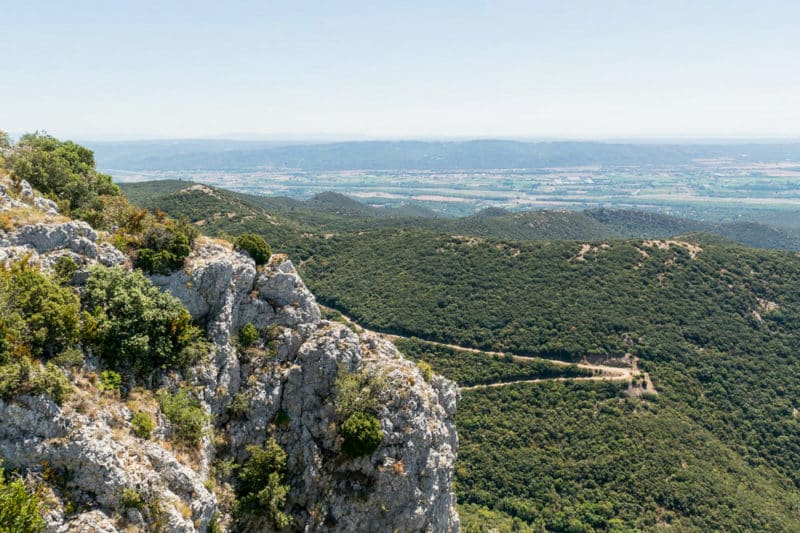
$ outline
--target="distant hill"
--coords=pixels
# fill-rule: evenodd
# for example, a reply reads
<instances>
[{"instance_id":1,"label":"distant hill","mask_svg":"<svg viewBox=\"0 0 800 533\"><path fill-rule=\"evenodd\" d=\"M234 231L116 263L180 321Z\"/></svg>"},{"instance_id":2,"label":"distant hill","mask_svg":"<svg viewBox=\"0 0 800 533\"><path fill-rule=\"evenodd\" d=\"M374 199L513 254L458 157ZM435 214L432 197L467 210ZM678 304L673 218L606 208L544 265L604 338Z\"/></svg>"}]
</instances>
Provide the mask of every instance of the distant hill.
<instances>
[{"instance_id":1,"label":"distant hill","mask_svg":"<svg viewBox=\"0 0 800 533\"><path fill-rule=\"evenodd\" d=\"M745 161L800 161L800 143L704 145L696 144L642 144L587 142L524 142L501 140L476 140L463 142L413 141L365 141L319 144L278 146L255 143L215 141L152 141L136 143L91 143L99 168L123 170L180 170L225 169L288 168L308 170L377 170L381 169L424 170L527 168L592 165L618 166L625 165L684 164L697 159L724 158Z\"/></svg>"},{"instance_id":2,"label":"distant hill","mask_svg":"<svg viewBox=\"0 0 800 533\"><path fill-rule=\"evenodd\" d=\"M628 238L665 238L677 235L698 233L711 234L748 246L771 249L800 250L800 229L776 227L754 222L710 223L644 211L611 209L596 209L581 211L559 210L544 210L513 212L498 208L488 208L466 217L443 218L424 208L411 205L392 208L373 207L336 192L323 192L305 201L282 197L266 197L237 193L178 180L164 180L120 185L134 203L153 209L159 209L173 216L183 216L207 226L208 231L224 231L233 233L255 220L260 224L268 223L264 230L274 244L280 246L295 241L295 235L307 232L341 232L388 228L424 229L437 232L499 239L528 240L594 240Z\"/></svg>"}]
</instances>

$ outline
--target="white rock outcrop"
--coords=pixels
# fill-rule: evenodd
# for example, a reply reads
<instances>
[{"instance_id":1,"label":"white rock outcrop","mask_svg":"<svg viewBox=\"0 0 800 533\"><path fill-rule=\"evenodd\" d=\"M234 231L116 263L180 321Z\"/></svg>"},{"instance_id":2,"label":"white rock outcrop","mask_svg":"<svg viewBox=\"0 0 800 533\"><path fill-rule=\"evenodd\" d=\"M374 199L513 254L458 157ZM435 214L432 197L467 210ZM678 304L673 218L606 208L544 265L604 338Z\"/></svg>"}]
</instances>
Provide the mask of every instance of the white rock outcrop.
<instances>
[{"instance_id":1,"label":"white rock outcrop","mask_svg":"<svg viewBox=\"0 0 800 533\"><path fill-rule=\"evenodd\" d=\"M458 442L453 419L458 398L456 385L436 375L428 384L414 363L406 360L390 342L371 334L357 334L342 324L321 320L317 304L289 260L277 256L261 271L246 257L216 243L199 247L186 262L188 267L169 276L153 276L154 282L182 300L196 320L206 324L210 338L218 345L214 378L206 382L206 401L219 416L234 393L248 398L249 408L243 418L225 423L233 458L246 458L245 445L262 444L271 433L288 453L291 486L290 504L299 510L298 523L320 531L456 531L459 527L451 481ZM377 398L378 414L385 437L383 445L371 456L348 460L341 455L334 403L337 375L343 371L360 371L386 384ZM232 348L230 340L248 321L261 329L271 328L276 357L265 365L253 365ZM272 423L280 410L288 416L288 424L276 426Z\"/></svg>"}]
</instances>

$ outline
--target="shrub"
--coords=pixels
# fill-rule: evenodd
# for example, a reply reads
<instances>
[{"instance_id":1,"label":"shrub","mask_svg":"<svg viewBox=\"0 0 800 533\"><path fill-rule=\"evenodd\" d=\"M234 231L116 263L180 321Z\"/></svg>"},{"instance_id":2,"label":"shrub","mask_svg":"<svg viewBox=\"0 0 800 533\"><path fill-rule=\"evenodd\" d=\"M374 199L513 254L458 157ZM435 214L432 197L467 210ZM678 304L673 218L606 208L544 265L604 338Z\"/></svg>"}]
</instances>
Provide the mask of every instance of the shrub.
<instances>
[{"instance_id":1,"label":"shrub","mask_svg":"<svg viewBox=\"0 0 800 533\"><path fill-rule=\"evenodd\" d=\"M27 357L23 357L18 360L0 366L0 398L7 400L21 394L48 394L56 404L61 405L66 397L72 390L72 386L63 374L60 369L51 363L43 366L37 362L33 362Z\"/></svg>"},{"instance_id":2,"label":"shrub","mask_svg":"<svg viewBox=\"0 0 800 533\"><path fill-rule=\"evenodd\" d=\"M79 349L74 347L68 347L51 360L55 365L64 368L77 368L83 366L85 360L83 352Z\"/></svg>"},{"instance_id":3,"label":"shrub","mask_svg":"<svg viewBox=\"0 0 800 533\"><path fill-rule=\"evenodd\" d=\"M425 381L430 382L433 376L433 371L432 366L428 363L424 361L418 361L416 364L422 374Z\"/></svg>"},{"instance_id":4,"label":"shrub","mask_svg":"<svg viewBox=\"0 0 800 533\"><path fill-rule=\"evenodd\" d=\"M246 348L252 346L259 338L259 332L253 324L248 322L241 328L238 339L241 346Z\"/></svg>"},{"instance_id":5,"label":"shrub","mask_svg":"<svg viewBox=\"0 0 800 533\"><path fill-rule=\"evenodd\" d=\"M175 362L179 368L187 368L196 364L201 361L209 355L213 349L213 345L210 343L201 339L196 339L180 351Z\"/></svg>"},{"instance_id":6,"label":"shrub","mask_svg":"<svg viewBox=\"0 0 800 533\"><path fill-rule=\"evenodd\" d=\"M124 489L120 497L120 506L124 509L143 509L146 504L145 498L134 488L129 487Z\"/></svg>"},{"instance_id":7,"label":"shrub","mask_svg":"<svg viewBox=\"0 0 800 533\"><path fill-rule=\"evenodd\" d=\"M274 439L270 438L263 448L252 446L246 447L250 457L239 470L237 492L238 500L235 507L234 512L241 525L255 526L252 521L262 517L270 523L274 528L281 529L287 527L290 522L290 517L284 512L289 486L284 482L287 455Z\"/></svg>"},{"instance_id":8,"label":"shrub","mask_svg":"<svg viewBox=\"0 0 800 533\"><path fill-rule=\"evenodd\" d=\"M30 389L33 394L47 394L56 404L61 405L66 397L72 390L72 386L59 368L49 361L43 368L40 365L33 373L30 380Z\"/></svg>"},{"instance_id":9,"label":"shrub","mask_svg":"<svg viewBox=\"0 0 800 533\"><path fill-rule=\"evenodd\" d=\"M153 430L155 425L150 414L142 411L138 411L133 415L131 423L133 427L133 432L136 437L144 439L150 439Z\"/></svg>"},{"instance_id":10,"label":"shrub","mask_svg":"<svg viewBox=\"0 0 800 533\"><path fill-rule=\"evenodd\" d=\"M134 262L135 266L150 274L168 274L172 271L182 267L185 258L191 253L191 246L198 235L198 230L185 221L166 220L152 223L146 230L142 238L141 248L136 253Z\"/></svg>"},{"instance_id":11,"label":"shrub","mask_svg":"<svg viewBox=\"0 0 800 533\"><path fill-rule=\"evenodd\" d=\"M71 257L63 256L58 258L52 268L56 279L62 284L69 284L78 270L78 265Z\"/></svg>"},{"instance_id":12,"label":"shrub","mask_svg":"<svg viewBox=\"0 0 800 533\"><path fill-rule=\"evenodd\" d=\"M35 188L45 194L58 198L68 210L76 210L75 215L84 218L94 212L102 210L101 195L120 195L119 188L112 183L111 177L97 172L92 151L70 141L60 141L50 135L37 133L22 135L16 146L11 149L7 159L7 165L17 178L26 180Z\"/></svg>"},{"instance_id":13,"label":"shrub","mask_svg":"<svg viewBox=\"0 0 800 533\"><path fill-rule=\"evenodd\" d=\"M285 426L289 424L291 420L290 416L288 414L285 410L281 409L276 413L273 421L276 425L281 426Z\"/></svg>"},{"instance_id":14,"label":"shrub","mask_svg":"<svg viewBox=\"0 0 800 533\"><path fill-rule=\"evenodd\" d=\"M24 366L22 361L0 365L0 398L6 401L21 393L23 381L27 380L30 372L30 363Z\"/></svg>"},{"instance_id":15,"label":"shrub","mask_svg":"<svg viewBox=\"0 0 800 533\"><path fill-rule=\"evenodd\" d=\"M9 270L0 266L0 306L3 310L1 319L3 324L0 328L7 343L12 345L23 344L29 347L32 355L52 355L75 343L78 337L79 327L79 299L69 288L63 287L37 268L22 260L12 265Z\"/></svg>"},{"instance_id":16,"label":"shrub","mask_svg":"<svg viewBox=\"0 0 800 533\"><path fill-rule=\"evenodd\" d=\"M354 458L370 454L376 450L383 440L383 433L381 429L380 422L375 416L362 412L356 412L347 419L342 426L341 431L341 435L343 439L342 448L343 452L347 455Z\"/></svg>"},{"instance_id":17,"label":"shrub","mask_svg":"<svg viewBox=\"0 0 800 533\"><path fill-rule=\"evenodd\" d=\"M100 373L100 381L98 388L102 391L118 391L121 389L122 381L121 375L115 371L107 370Z\"/></svg>"},{"instance_id":18,"label":"shrub","mask_svg":"<svg viewBox=\"0 0 800 533\"><path fill-rule=\"evenodd\" d=\"M182 387L176 392L161 391L158 396L159 403L162 411L173 426L174 437L179 441L188 445L197 445L202 437L204 428L209 418L198 400L187 387Z\"/></svg>"},{"instance_id":19,"label":"shrub","mask_svg":"<svg viewBox=\"0 0 800 533\"><path fill-rule=\"evenodd\" d=\"M237 250L245 252L255 261L257 265L262 265L267 263L272 253L269 245L262 236L256 234L248 233L242 235L235 240L234 244Z\"/></svg>"},{"instance_id":20,"label":"shrub","mask_svg":"<svg viewBox=\"0 0 800 533\"><path fill-rule=\"evenodd\" d=\"M191 318L188 312L177 299L159 290L139 272L129 272L117 267L111 268L93 266L83 291L82 302L84 309L83 337L86 344L91 347L100 358L114 369L139 375L161 368L178 365L181 361L181 352L199 336L199 330L191 324Z\"/></svg>"},{"instance_id":21,"label":"shrub","mask_svg":"<svg viewBox=\"0 0 800 533\"><path fill-rule=\"evenodd\" d=\"M342 418L346 418L355 413L372 411L377 409L380 393L386 388L385 375L371 376L364 371L354 372L349 371L345 365L340 365L335 384L336 392L334 403L337 412Z\"/></svg>"},{"instance_id":22,"label":"shrub","mask_svg":"<svg viewBox=\"0 0 800 533\"><path fill-rule=\"evenodd\" d=\"M228 412L232 417L241 419L245 417L249 411L250 405L250 398L248 394L241 392L233 396L228 406Z\"/></svg>"},{"instance_id":23,"label":"shrub","mask_svg":"<svg viewBox=\"0 0 800 533\"><path fill-rule=\"evenodd\" d=\"M28 490L21 479L6 481L2 468L0 466L0 532L35 532L44 531L45 525L41 510L41 503L39 497Z\"/></svg>"}]
</instances>

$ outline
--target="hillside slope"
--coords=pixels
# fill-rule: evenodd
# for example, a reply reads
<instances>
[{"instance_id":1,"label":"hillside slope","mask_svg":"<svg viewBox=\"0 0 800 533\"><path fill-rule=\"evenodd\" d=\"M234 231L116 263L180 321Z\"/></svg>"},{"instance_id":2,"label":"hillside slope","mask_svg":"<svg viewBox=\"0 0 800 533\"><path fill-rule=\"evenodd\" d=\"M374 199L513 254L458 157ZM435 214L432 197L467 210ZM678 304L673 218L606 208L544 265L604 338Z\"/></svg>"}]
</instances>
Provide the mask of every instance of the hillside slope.
<instances>
[{"instance_id":1,"label":"hillside slope","mask_svg":"<svg viewBox=\"0 0 800 533\"><path fill-rule=\"evenodd\" d=\"M800 428L796 417L800 378L800 295L800 257L795 253L749 249L712 234L692 233L681 239L613 239L527 242L475 236L466 231L443 232L426 230L423 219L403 227L307 235L295 252L302 259L300 270L321 301L348 314L364 326L391 333L516 354L610 363L633 356L649 375L656 390L635 396L624 383L563 382L523 384L465 391L457 415L461 450L455 471L466 524L482 523L477 516L535 530L570 531L651 530L670 525L678 530L791 530L800 520ZM623 234L633 228L671 232L695 228L679 219L626 212L582 212L583 232L614 226ZM572 213L508 213L495 210L475 215L471 228L524 227L543 221L545 231L571 231ZM445 363L446 353L415 344L404 346L415 359L426 361L454 379L475 380L490 368L479 359L463 358ZM491 368L503 375L535 371L495 364Z\"/></svg>"},{"instance_id":2,"label":"hillside slope","mask_svg":"<svg viewBox=\"0 0 800 533\"><path fill-rule=\"evenodd\" d=\"M295 250L307 246L297 236L302 233L319 232L348 232L388 228L426 229L431 231L497 239L532 240L592 240L630 237L662 239L688 233L704 233L715 234L747 246L774 249L800 250L800 230L752 222L710 223L643 211L611 209L595 209L582 211L548 210L513 212L501 209L487 209L466 217L456 218L437 217L433 212L410 205L394 208L375 208L337 193L322 193L306 201L280 197L265 197L231 192L211 187L200 188L189 182L174 180L124 184L122 188L134 203L208 225L207 234L222 231L235 234L251 230L262 233L281 250Z\"/></svg>"}]
</instances>

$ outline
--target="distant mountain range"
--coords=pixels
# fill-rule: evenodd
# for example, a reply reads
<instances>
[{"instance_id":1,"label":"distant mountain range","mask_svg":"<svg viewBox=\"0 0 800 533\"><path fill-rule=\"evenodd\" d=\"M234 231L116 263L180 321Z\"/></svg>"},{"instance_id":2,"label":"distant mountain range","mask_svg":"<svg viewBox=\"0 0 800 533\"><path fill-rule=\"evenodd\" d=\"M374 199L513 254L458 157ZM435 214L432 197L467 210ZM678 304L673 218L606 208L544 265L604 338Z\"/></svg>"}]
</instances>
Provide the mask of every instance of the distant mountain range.
<instances>
[{"instance_id":1,"label":"distant mountain range","mask_svg":"<svg viewBox=\"0 0 800 533\"><path fill-rule=\"evenodd\" d=\"M699 159L730 159L745 162L772 162L781 161L800 162L800 143L698 144L648 144L585 142L524 142L501 140L479 140L460 142L409 141L365 141L302 145L257 141L176 140L172 141L102 142L86 143L94 150L99 168L122 170L232 170L270 168L289 168L313 171L326 170L434 170L532 168L596 165L603 166L689 164Z\"/></svg>"}]
</instances>

